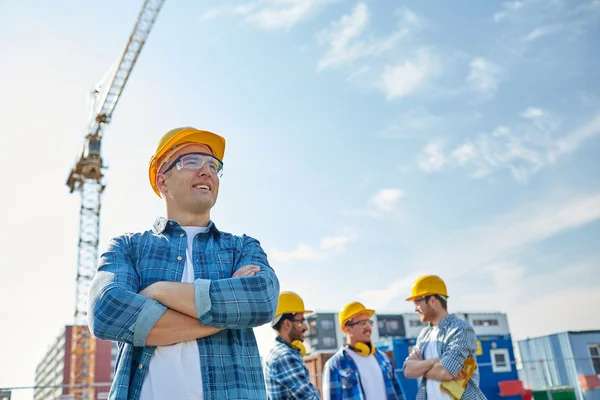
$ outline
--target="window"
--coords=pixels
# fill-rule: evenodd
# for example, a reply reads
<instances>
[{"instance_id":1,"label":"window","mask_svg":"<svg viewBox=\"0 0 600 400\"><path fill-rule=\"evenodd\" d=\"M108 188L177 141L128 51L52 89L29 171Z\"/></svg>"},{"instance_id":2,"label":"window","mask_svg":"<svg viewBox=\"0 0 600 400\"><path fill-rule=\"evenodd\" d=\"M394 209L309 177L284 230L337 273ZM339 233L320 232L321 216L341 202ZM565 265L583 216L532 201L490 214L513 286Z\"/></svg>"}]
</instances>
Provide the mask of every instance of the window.
<instances>
[{"instance_id":1,"label":"window","mask_svg":"<svg viewBox=\"0 0 600 400\"><path fill-rule=\"evenodd\" d=\"M506 372L510 372L512 370L509 355L508 349L492 349L490 352L490 356L492 364L492 369L494 373Z\"/></svg>"},{"instance_id":2,"label":"window","mask_svg":"<svg viewBox=\"0 0 600 400\"><path fill-rule=\"evenodd\" d=\"M593 367L595 374L600 375L600 344L592 344L594 345L589 345L589 350L592 361Z\"/></svg>"},{"instance_id":3,"label":"window","mask_svg":"<svg viewBox=\"0 0 600 400\"><path fill-rule=\"evenodd\" d=\"M497 326L498 324L498 320L496 319L477 319L473 320L473 326L485 326L483 327L492 326Z\"/></svg>"},{"instance_id":4,"label":"window","mask_svg":"<svg viewBox=\"0 0 600 400\"><path fill-rule=\"evenodd\" d=\"M420 321L421 320L411 320L409 323L410 327L418 327L427 325L425 323Z\"/></svg>"},{"instance_id":5,"label":"window","mask_svg":"<svg viewBox=\"0 0 600 400\"><path fill-rule=\"evenodd\" d=\"M337 347L337 341L335 337L323 337L322 340L323 346L326 348L333 348Z\"/></svg>"},{"instance_id":6,"label":"window","mask_svg":"<svg viewBox=\"0 0 600 400\"><path fill-rule=\"evenodd\" d=\"M401 316L378 316L377 319L380 339L382 337L400 337L404 336L404 326L402 321Z\"/></svg>"},{"instance_id":7,"label":"window","mask_svg":"<svg viewBox=\"0 0 600 400\"><path fill-rule=\"evenodd\" d=\"M334 329L334 321L330 320L322 320L320 321L321 329L326 330L330 330Z\"/></svg>"}]
</instances>

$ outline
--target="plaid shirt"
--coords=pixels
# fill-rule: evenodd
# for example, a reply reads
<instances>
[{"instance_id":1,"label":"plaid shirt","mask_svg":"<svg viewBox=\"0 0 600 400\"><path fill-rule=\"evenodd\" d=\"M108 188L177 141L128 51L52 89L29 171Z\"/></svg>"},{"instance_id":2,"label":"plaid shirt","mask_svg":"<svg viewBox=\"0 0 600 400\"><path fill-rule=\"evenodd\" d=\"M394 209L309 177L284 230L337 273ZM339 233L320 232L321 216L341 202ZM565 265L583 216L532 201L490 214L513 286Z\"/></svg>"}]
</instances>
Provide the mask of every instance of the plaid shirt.
<instances>
[{"instance_id":1,"label":"plaid shirt","mask_svg":"<svg viewBox=\"0 0 600 400\"><path fill-rule=\"evenodd\" d=\"M307 367L300 355L300 351L293 348L281 337L277 336L275 346L269 353L265 361L265 380L267 391L267 396L269 400L303 399L309 400L319 400L319 396L316 388L312 385Z\"/></svg>"},{"instance_id":2,"label":"plaid shirt","mask_svg":"<svg viewBox=\"0 0 600 400\"><path fill-rule=\"evenodd\" d=\"M326 363L323 370L323 400L366 400L363 390L359 372L355 362L349 354L345 347L341 347ZM376 350L374 354L382 371L387 395L386 400L403 400L404 396L393 366L386 354L380 350Z\"/></svg>"},{"instance_id":3,"label":"plaid shirt","mask_svg":"<svg viewBox=\"0 0 600 400\"><path fill-rule=\"evenodd\" d=\"M192 254L195 278L196 308L200 324L226 329L206 338L197 339L201 365L204 399L265 399L266 395L259 351L252 328L264 324L273 318L278 300L279 282L258 241L245 235L241 237L219 231L211 221L208 232L195 235ZM113 381L109 396L111 400L137 400L155 347L145 345L148 334L167 309L162 304L137 293L157 281L181 282L186 258L187 241L185 232L176 221L158 218L151 230L143 233L127 234L112 239L107 250L101 257L99 268L90 287L89 326L94 335L102 339L117 341L119 349ZM254 277L230 278L236 270L248 264L259 265L260 271Z\"/></svg>"},{"instance_id":4,"label":"plaid shirt","mask_svg":"<svg viewBox=\"0 0 600 400\"><path fill-rule=\"evenodd\" d=\"M462 369L467 358L476 358L477 342L477 338L472 327L466 322L460 319L453 314L449 314L438 326L438 334L437 351L440 358L440 363L452 376L457 376L461 369ZM479 373L476 369L468 383L462 398L464 400L485 400L486 398L479 388ZM423 354L427 345L430 341L429 338L432 326L423 329L418 336L415 347ZM426 378L421 378L417 395L416 400L427 400L426 382Z\"/></svg>"}]
</instances>

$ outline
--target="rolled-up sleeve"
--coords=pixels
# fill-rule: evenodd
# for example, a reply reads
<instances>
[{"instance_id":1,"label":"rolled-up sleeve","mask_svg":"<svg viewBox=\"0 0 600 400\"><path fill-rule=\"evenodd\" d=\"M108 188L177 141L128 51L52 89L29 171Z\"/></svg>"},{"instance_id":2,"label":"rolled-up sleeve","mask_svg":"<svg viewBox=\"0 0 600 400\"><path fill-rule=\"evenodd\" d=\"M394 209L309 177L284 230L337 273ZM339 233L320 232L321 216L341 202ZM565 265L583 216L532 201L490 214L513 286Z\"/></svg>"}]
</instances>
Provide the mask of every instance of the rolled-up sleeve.
<instances>
[{"instance_id":1,"label":"rolled-up sleeve","mask_svg":"<svg viewBox=\"0 0 600 400\"><path fill-rule=\"evenodd\" d=\"M138 294L139 288L139 279L130 255L130 237L126 235L111 240L108 250L101 257L99 267L90 287L89 298L89 328L95 336L101 339L124 342L138 346L144 346L150 331L165 312L167 308L158 302Z\"/></svg>"},{"instance_id":2,"label":"rolled-up sleeve","mask_svg":"<svg viewBox=\"0 0 600 400\"><path fill-rule=\"evenodd\" d=\"M469 327L470 328L456 328L450 335L448 339L447 349L440 361L440 364L452 375L456 377L463 367L467 358L472 357L474 358L476 353L477 339L473 329Z\"/></svg>"},{"instance_id":3,"label":"rolled-up sleeve","mask_svg":"<svg viewBox=\"0 0 600 400\"><path fill-rule=\"evenodd\" d=\"M256 239L245 235L241 237L241 256L235 265L234 272L245 265L255 265L260 267L260 271L253 277L234 278L215 280L198 279L194 282L196 309L199 322L203 325L208 325L219 328L249 328L262 325L272 320L276 310L279 292L279 281L274 271L269 264L265 253Z\"/></svg>"}]
</instances>

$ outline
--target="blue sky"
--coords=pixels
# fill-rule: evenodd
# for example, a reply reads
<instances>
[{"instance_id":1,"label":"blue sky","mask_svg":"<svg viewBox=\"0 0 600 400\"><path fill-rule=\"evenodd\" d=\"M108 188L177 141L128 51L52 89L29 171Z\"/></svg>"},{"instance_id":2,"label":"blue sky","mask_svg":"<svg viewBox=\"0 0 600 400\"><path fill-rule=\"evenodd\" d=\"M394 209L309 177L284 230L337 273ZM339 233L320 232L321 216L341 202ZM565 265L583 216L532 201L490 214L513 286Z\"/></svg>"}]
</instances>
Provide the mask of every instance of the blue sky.
<instances>
[{"instance_id":1,"label":"blue sky","mask_svg":"<svg viewBox=\"0 0 600 400\"><path fill-rule=\"evenodd\" d=\"M600 32L600 1L433 2L421 1L268 0L210 3L167 0L129 81L103 141L107 185L102 204L101 250L109 238L126 231L147 230L155 217L163 214L163 205L147 183L147 163L158 137L171 127L190 125L219 132L228 140L220 197L212 217L220 229L259 238L285 289L299 292L312 310L335 311L357 298L381 312L410 312L410 304L403 301L415 276L434 272L446 278L454 311L507 311L514 339L566 330L600 329L599 303L600 165L600 59L595 48ZM0 386L32 385L35 366L64 324L73 322L79 199L63 185L82 144L87 118L87 96L123 50L142 2L77 3L62 2L0 1L0 129L4 141L0 157L6 185L2 203L7 224L0 237L4 263L0 285L0 355ZM267 326L257 329L262 352L270 348L272 334Z\"/></svg>"}]
</instances>

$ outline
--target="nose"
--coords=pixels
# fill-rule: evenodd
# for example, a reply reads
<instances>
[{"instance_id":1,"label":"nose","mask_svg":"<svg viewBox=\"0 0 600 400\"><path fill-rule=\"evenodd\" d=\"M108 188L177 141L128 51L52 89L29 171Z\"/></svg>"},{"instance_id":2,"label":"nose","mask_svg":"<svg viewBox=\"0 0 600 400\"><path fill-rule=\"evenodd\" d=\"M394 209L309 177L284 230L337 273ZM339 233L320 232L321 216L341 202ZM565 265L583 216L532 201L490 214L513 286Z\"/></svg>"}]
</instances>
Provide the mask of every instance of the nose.
<instances>
[{"instance_id":1,"label":"nose","mask_svg":"<svg viewBox=\"0 0 600 400\"><path fill-rule=\"evenodd\" d=\"M208 162L204 161L203 161L201 166L199 170L198 168L198 175L201 176L212 176L212 173L209 167Z\"/></svg>"}]
</instances>

